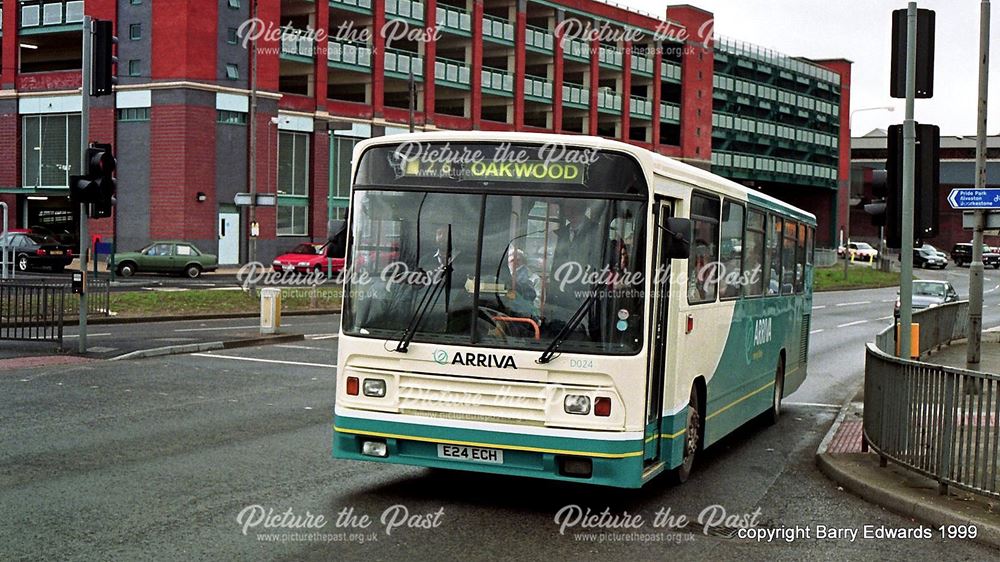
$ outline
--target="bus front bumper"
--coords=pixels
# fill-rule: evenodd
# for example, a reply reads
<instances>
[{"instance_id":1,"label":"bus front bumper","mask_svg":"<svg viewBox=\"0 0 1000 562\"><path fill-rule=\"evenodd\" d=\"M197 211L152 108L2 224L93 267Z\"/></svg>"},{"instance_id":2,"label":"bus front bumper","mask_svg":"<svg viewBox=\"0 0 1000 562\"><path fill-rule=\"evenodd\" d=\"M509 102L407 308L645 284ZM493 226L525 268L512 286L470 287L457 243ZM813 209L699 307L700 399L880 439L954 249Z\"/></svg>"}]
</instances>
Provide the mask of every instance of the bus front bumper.
<instances>
[{"instance_id":1,"label":"bus front bumper","mask_svg":"<svg viewBox=\"0 0 1000 562\"><path fill-rule=\"evenodd\" d=\"M338 414L334 421L333 456L339 459L360 460L549 479L626 488L639 488L651 475L648 471L644 478L643 440L641 435L598 432L585 432L594 436L585 438L519 433L517 426L501 426L507 430L491 430L449 427L404 421L365 418ZM440 446L447 446L452 453L476 450L485 451L490 459L481 461L444 457ZM368 455L365 451L365 442L378 445L369 445ZM374 451L386 456L373 456Z\"/></svg>"}]
</instances>

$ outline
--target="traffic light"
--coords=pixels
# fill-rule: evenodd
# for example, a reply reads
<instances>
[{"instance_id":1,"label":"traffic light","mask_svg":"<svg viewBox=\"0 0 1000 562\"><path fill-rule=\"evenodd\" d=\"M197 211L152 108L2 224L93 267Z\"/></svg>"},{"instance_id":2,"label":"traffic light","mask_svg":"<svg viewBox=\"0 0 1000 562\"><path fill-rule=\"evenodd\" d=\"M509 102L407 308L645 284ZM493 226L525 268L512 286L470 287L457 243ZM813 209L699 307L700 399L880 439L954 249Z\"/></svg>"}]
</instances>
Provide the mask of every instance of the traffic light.
<instances>
[{"instance_id":1,"label":"traffic light","mask_svg":"<svg viewBox=\"0 0 1000 562\"><path fill-rule=\"evenodd\" d=\"M915 149L913 231L915 239L925 239L936 236L939 230L940 150L940 135L938 126L916 124L916 145ZM903 125L891 125L887 133L888 153L886 168L887 173L886 222L886 240L889 247L901 248L903 176Z\"/></svg>"},{"instance_id":2,"label":"traffic light","mask_svg":"<svg viewBox=\"0 0 1000 562\"><path fill-rule=\"evenodd\" d=\"M113 22L104 20L94 20L94 33L91 84L91 96L97 96L112 95L113 87L117 82L115 70L118 60L114 53L114 46L118 43L118 39L113 33Z\"/></svg>"},{"instance_id":3,"label":"traffic light","mask_svg":"<svg viewBox=\"0 0 1000 562\"><path fill-rule=\"evenodd\" d=\"M70 176L70 198L73 203L82 204L89 204L89 217L94 218L103 218L111 215L111 210L114 205L116 196L116 180L114 176L116 169L116 160L112 153L112 146L108 144L93 143L87 150L87 174L83 176Z\"/></svg>"},{"instance_id":4,"label":"traffic light","mask_svg":"<svg viewBox=\"0 0 1000 562\"><path fill-rule=\"evenodd\" d=\"M887 175L886 170L872 170L872 177L871 181L873 201L864 206L865 212L871 216L872 225L878 227L883 227L887 226L886 215L886 185Z\"/></svg>"},{"instance_id":5,"label":"traffic light","mask_svg":"<svg viewBox=\"0 0 1000 562\"><path fill-rule=\"evenodd\" d=\"M927 9L917 9L916 59L915 76L915 98L933 98L935 35L935 12ZM907 9L899 9L892 12L892 36L891 57L890 96L894 98L906 98L907 22Z\"/></svg>"}]
</instances>

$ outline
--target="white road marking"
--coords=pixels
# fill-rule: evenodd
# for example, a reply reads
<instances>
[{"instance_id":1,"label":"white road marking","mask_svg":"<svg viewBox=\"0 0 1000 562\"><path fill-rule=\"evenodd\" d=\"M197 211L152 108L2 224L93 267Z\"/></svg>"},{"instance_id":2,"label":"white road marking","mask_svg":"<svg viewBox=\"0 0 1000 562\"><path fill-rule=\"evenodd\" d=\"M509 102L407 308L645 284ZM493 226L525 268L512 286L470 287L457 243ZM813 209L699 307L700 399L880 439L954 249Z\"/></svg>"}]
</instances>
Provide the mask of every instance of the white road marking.
<instances>
[{"instance_id":1,"label":"white road marking","mask_svg":"<svg viewBox=\"0 0 1000 562\"><path fill-rule=\"evenodd\" d=\"M251 325L247 326L216 327L175 329L174 332L188 332L211 331L219 331L230 330L259 328L259 325ZM282 324L282 327L291 327L291 324Z\"/></svg>"},{"instance_id":2,"label":"white road marking","mask_svg":"<svg viewBox=\"0 0 1000 562\"><path fill-rule=\"evenodd\" d=\"M870 301L857 301L859 302L839 303L834 306L840 307L849 306L851 306L869 304L872 302Z\"/></svg>"},{"instance_id":3,"label":"white road marking","mask_svg":"<svg viewBox=\"0 0 1000 562\"><path fill-rule=\"evenodd\" d=\"M306 335L305 338L309 340L322 340L335 339L339 337L339 334L316 334L312 335Z\"/></svg>"},{"instance_id":4,"label":"white road marking","mask_svg":"<svg viewBox=\"0 0 1000 562\"><path fill-rule=\"evenodd\" d=\"M313 367L326 368L335 368L337 364L327 364L303 362L288 361L257 358L220 355L209 353L193 353L192 356L233 360L264 363Z\"/></svg>"},{"instance_id":5,"label":"white road marking","mask_svg":"<svg viewBox=\"0 0 1000 562\"><path fill-rule=\"evenodd\" d=\"M841 407L840 405L832 404L817 403L801 402L783 402L783 405L789 406L810 407L824 408L835 409L839 410Z\"/></svg>"},{"instance_id":6,"label":"white road marking","mask_svg":"<svg viewBox=\"0 0 1000 562\"><path fill-rule=\"evenodd\" d=\"M817 310L826 308L826 305L820 305L818 306L813 306L812 308L813 310Z\"/></svg>"},{"instance_id":7,"label":"white road marking","mask_svg":"<svg viewBox=\"0 0 1000 562\"><path fill-rule=\"evenodd\" d=\"M843 324L837 326L837 328L843 328L858 325L863 324L868 322L868 320L858 320L860 321L856 321Z\"/></svg>"},{"instance_id":8,"label":"white road marking","mask_svg":"<svg viewBox=\"0 0 1000 562\"><path fill-rule=\"evenodd\" d=\"M329 351L323 348L317 347L305 346L289 344L278 344L273 347L285 348L288 349L310 350L325 351Z\"/></svg>"},{"instance_id":9,"label":"white road marking","mask_svg":"<svg viewBox=\"0 0 1000 562\"><path fill-rule=\"evenodd\" d=\"M93 337L102 337L111 336L111 333L88 333L87 336L88 338ZM64 335L63 338L80 338L79 334L73 334L71 335Z\"/></svg>"},{"instance_id":10,"label":"white road marking","mask_svg":"<svg viewBox=\"0 0 1000 562\"><path fill-rule=\"evenodd\" d=\"M824 329L815 329L817 330L812 330L810 333L810 335L824 332Z\"/></svg>"},{"instance_id":11,"label":"white road marking","mask_svg":"<svg viewBox=\"0 0 1000 562\"><path fill-rule=\"evenodd\" d=\"M881 317L875 320L877 321L886 320L890 320L894 319L894 316L888 316L884 317Z\"/></svg>"}]
</instances>

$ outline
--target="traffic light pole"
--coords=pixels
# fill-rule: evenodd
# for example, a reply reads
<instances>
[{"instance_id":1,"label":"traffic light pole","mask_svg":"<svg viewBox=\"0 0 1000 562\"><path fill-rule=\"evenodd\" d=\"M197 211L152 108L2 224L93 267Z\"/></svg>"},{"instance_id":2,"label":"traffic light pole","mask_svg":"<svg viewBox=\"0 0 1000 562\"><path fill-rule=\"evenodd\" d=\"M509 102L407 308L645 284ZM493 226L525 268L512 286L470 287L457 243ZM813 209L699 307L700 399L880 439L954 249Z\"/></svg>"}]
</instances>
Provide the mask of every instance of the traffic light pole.
<instances>
[{"instance_id":1,"label":"traffic light pole","mask_svg":"<svg viewBox=\"0 0 1000 562\"><path fill-rule=\"evenodd\" d=\"M967 354L966 369L979 371L980 363L983 299L983 274L984 266L982 262L983 234L985 224L985 212L977 209L974 213L973 260L970 269L970 277ZM987 115L990 15L990 0L981 0L979 75L976 160L976 176L975 185L977 189L986 189L986 157Z\"/></svg>"},{"instance_id":2,"label":"traffic light pole","mask_svg":"<svg viewBox=\"0 0 1000 562\"><path fill-rule=\"evenodd\" d=\"M93 20L91 16L85 16L83 26L81 100L81 145L80 154L81 174L86 172L89 166L88 157L90 113L90 100L92 73L93 29ZM79 207L80 217L80 234L79 238L80 254L80 266L83 282L79 298L79 353L87 353L87 336L88 288L87 277L88 261L90 246L88 228L88 205L82 202Z\"/></svg>"},{"instance_id":3,"label":"traffic light pole","mask_svg":"<svg viewBox=\"0 0 1000 562\"><path fill-rule=\"evenodd\" d=\"M907 20L906 86L906 100L903 133L902 214L900 259L901 263L900 300L899 357L909 359L911 347L912 303L913 234L914 226L913 217L914 199L916 131L914 116L916 77L917 3L911 1L908 5Z\"/></svg>"}]
</instances>

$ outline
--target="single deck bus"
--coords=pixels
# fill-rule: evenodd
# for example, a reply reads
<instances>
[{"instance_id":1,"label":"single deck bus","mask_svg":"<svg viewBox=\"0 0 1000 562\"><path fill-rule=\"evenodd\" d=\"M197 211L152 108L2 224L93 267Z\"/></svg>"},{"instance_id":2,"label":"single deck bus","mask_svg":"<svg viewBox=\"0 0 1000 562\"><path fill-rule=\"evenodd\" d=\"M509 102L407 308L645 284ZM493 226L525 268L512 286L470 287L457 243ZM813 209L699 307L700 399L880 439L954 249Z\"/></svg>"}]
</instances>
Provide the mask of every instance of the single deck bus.
<instances>
[{"instance_id":1,"label":"single deck bus","mask_svg":"<svg viewBox=\"0 0 1000 562\"><path fill-rule=\"evenodd\" d=\"M663 471L684 482L699 452L756 416L779 417L782 398L795 391L805 379L811 304L814 215L703 170L632 145L595 137L510 133L438 132L376 138L359 143L354 153L344 302L338 356L333 455L339 458L534 477L636 488Z\"/></svg>"}]
</instances>

